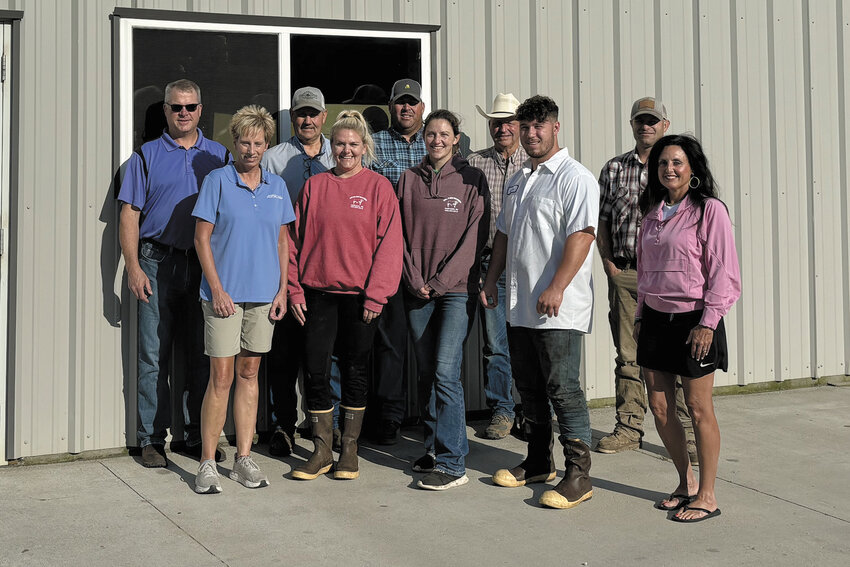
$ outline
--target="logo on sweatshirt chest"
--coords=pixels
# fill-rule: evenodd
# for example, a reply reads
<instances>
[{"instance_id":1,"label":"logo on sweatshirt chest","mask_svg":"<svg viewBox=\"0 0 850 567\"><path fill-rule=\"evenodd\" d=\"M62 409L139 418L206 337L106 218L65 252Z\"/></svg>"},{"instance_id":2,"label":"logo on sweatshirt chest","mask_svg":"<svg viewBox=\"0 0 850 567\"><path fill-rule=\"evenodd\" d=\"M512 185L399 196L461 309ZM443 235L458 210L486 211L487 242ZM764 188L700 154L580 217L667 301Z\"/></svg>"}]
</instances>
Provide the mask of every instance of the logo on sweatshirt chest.
<instances>
[{"instance_id":1,"label":"logo on sweatshirt chest","mask_svg":"<svg viewBox=\"0 0 850 567\"><path fill-rule=\"evenodd\" d=\"M356 195L349 197L350 203L350 208L354 209L363 210L365 205L368 200L366 197Z\"/></svg>"},{"instance_id":2,"label":"logo on sweatshirt chest","mask_svg":"<svg viewBox=\"0 0 850 567\"><path fill-rule=\"evenodd\" d=\"M456 213L460 212L460 206L462 205L462 201L460 199L453 197L448 197L443 200L445 206L444 210L445 212Z\"/></svg>"}]
</instances>

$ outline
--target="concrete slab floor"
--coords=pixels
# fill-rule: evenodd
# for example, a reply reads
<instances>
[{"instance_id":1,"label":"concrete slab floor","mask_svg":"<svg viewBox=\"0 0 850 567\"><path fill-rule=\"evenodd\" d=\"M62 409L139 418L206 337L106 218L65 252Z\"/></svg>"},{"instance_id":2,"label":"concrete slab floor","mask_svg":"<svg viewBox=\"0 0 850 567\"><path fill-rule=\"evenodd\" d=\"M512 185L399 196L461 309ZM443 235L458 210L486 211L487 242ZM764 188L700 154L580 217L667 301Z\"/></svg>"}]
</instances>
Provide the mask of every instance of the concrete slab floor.
<instances>
[{"instance_id":1,"label":"concrete slab floor","mask_svg":"<svg viewBox=\"0 0 850 567\"><path fill-rule=\"evenodd\" d=\"M361 477L353 481L335 481L328 475L306 483L289 478L291 469L308 456L312 443L299 439L297 455L281 460L267 455L265 446L256 446L255 459L272 481L266 489L248 490L227 478L235 448L227 448L228 461L221 464L223 494L198 496L192 491L197 462L172 453L169 469L147 470L132 457L0 469L0 566L73 565L372 565L544 565L591 566L628 565L847 565L850 548L850 388L825 387L714 399L723 439L717 486L722 516L696 525L682 525L669 521L670 514L653 509L652 504L670 492L677 482L674 470L649 419L643 449L612 455L593 454L594 498L570 511L548 510L536 504L546 485L509 489L493 486L489 476L498 468L516 465L525 455L525 444L511 437L495 442L476 437L486 424L477 422L469 427L468 485L440 493L417 490L409 462L422 455L419 429L405 428L402 442L390 448L361 444ZM590 411L596 439L613 428L613 408ZM556 445L556 463L562 476L563 459Z\"/></svg>"}]
</instances>

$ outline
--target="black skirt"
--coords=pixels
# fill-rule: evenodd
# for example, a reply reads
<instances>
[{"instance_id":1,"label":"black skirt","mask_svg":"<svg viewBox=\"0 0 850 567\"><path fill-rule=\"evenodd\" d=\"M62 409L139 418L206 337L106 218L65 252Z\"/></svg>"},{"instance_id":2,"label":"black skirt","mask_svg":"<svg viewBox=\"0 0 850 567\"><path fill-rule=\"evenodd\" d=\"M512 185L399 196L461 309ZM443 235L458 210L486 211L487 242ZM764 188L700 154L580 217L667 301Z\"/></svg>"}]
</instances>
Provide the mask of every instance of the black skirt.
<instances>
[{"instance_id":1,"label":"black skirt","mask_svg":"<svg viewBox=\"0 0 850 567\"><path fill-rule=\"evenodd\" d=\"M637 348L637 364L645 368L674 374L684 377L700 377L719 370L728 371L728 354L724 323L722 317L714 332L713 341L706 356L702 361L698 361L691 356L691 345L686 343L691 330L699 324L703 310L699 310L682 313L663 313L644 305L642 313L641 328Z\"/></svg>"}]
</instances>

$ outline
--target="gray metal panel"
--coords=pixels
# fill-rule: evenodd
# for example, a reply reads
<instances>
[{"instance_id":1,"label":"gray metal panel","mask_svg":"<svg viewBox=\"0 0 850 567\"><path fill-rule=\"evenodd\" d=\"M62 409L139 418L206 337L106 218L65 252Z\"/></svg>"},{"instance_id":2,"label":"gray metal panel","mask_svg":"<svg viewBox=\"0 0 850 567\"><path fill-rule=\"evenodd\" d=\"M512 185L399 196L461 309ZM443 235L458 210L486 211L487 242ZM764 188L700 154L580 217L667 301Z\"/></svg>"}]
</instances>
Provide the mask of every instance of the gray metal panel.
<instances>
[{"instance_id":1,"label":"gray metal panel","mask_svg":"<svg viewBox=\"0 0 850 567\"><path fill-rule=\"evenodd\" d=\"M814 375L811 315L811 267L810 246L811 234L809 229L810 205L808 194L809 163L807 157L807 113L801 110L807 107L806 64L802 55L804 51L804 22L801 4L797 2L782 2L773 4L770 32L773 82L770 86L774 118L772 135L769 139L774 156L771 167L774 179L776 240L769 254L775 265L777 272L775 315L777 346L776 363L779 369L775 379L781 380Z\"/></svg>"},{"instance_id":2,"label":"gray metal panel","mask_svg":"<svg viewBox=\"0 0 850 567\"><path fill-rule=\"evenodd\" d=\"M118 273L117 216L111 200L112 158L107 146L112 138L111 12L117 7L301 18L328 18L438 25L434 64L434 104L460 112L475 149L490 145L485 121L474 112L474 105L488 106L497 92L512 91L520 100L539 92L552 96L562 108L562 143L595 174L604 161L632 145L626 117L631 100L648 93L661 96L670 110L673 132L694 131L702 140L734 221L744 277L744 296L726 320L733 360L728 374L717 374L717 385L845 374L850 356L850 214L847 191L848 78L844 68L848 59L850 3L846 0L752 2L746 1L621 0L614 2L531 0L412 1L404 0L136 0L72 2L61 0L0 0L0 9L24 10L20 29L20 128L13 132L19 175L12 194L14 235L9 370L12 414L8 451L15 457L123 446L135 399L135 385L121 380L135 364L130 308L119 303L125 284ZM606 320L605 278L597 262L594 332L586 339L584 373L589 398L613 396L612 347ZM470 409L483 406L477 350L480 346L477 329L469 340L465 370Z\"/></svg>"}]
</instances>

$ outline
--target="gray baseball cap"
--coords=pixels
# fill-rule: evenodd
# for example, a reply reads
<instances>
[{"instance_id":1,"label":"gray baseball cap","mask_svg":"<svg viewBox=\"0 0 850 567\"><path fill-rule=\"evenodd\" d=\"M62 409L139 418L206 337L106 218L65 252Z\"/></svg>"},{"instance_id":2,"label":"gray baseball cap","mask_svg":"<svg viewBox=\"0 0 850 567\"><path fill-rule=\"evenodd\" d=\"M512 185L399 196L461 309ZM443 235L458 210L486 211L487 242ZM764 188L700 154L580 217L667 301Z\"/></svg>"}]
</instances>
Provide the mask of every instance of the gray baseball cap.
<instances>
[{"instance_id":1,"label":"gray baseball cap","mask_svg":"<svg viewBox=\"0 0 850 567\"><path fill-rule=\"evenodd\" d=\"M392 88L390 99L390 103L394 102L399 98L403 96L411 96L421 103L421 85L416 81L412 79L402 79L395 82Z\"/></svg>"},{"instance_id":2,"label":"gray baseball cap","mask_svg":"<svg viewBox=\"0 0 850 567\"><path fill-rule=\"evenodd\" d=\"M308 86L297 89L293 95L290 110L295 111L305 107L313 108L322 111L326 111L324 97L321 91L317 88Z\"/></svg>"},{"instance_id":3,"label":"gray baseball cap","mask_svg":"<svg viewBox=\"0 0 850 567\"><path fill-rule=\"evenodd\" d=\"M634 101L631 111L630 119L633 119L637 116L644 114L648 114L654 116L660 120L667 120L667 112L663 103L658 99L651 97L645 97Z\"/></svg>"}]
</instances>

